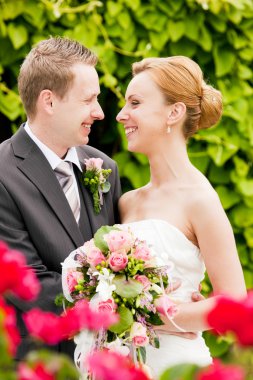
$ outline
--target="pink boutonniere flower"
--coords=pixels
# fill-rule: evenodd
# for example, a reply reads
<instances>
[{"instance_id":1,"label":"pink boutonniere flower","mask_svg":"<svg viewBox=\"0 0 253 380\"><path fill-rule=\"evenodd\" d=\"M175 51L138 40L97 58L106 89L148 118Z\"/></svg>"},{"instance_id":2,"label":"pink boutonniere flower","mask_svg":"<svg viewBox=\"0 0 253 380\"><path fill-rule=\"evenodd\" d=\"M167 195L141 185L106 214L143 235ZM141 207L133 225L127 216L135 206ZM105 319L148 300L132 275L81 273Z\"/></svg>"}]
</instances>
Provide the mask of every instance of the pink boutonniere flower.
<instances>
[{"instance_id":1,"label":"pink boutonniere flower","mask_svg":"<svg viewBox=\"0 0 253 380\"><path fill-rule=\"evenodd\" d=\"M84 162L86 167L86 171L84 172L83 177L84 186L88 187L93 197L94 211L97 215L101 210L103 203L103 198L101 194L106 193L110 190L110 184L107 180L112 171L111 169L102 169L103 161L101 158L91 158L89 159L85 159Z\"/></svg>"}]
</instances>

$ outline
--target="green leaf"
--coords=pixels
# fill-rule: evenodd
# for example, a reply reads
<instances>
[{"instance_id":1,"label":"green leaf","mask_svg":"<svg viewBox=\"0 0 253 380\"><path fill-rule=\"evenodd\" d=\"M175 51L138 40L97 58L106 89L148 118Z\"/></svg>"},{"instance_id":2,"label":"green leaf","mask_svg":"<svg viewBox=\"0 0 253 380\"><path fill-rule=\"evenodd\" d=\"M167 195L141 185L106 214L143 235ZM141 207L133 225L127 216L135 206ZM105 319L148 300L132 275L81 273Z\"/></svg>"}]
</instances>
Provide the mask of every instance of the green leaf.
<instances>
[{"instance_id":1,"label":"green leaf","mask_svg":"<svg viewBox=\"0 0 253 380\"><path fill-rule=\"evenodd\" d=\"M108 234L109 233L113 230L118 230L120 229L114 226L101 226L97 231L94 236L94 244L103 252L105 252L109 250L108 245L104 239L104 235Z\"/></svg>"},{"instance_id":2,"label":"green leaf","mask_svg":"<svg viewBox=\"0 0 253 380\"><path fill-rule=\"evenodd\" d=\"M149 321L152 325L157 326L163 325L164 323L160 317L158 313L156 313L150 312L149 315Z\"/></svg>"},{"instance_id":3,"label":"green leaf","mask_svg":"<svg viewBox=\"0 0 253 380\"><path fill-rule=\"evenodd\" d=\"M127 281L125 275L118 275L113 279L113 283L116 287L116 288L115 292L120 296L123 298L134 298L138 295L143 291L143 285L138 281L134 279L130 278Z\"/></svg>"},{"instance_id":4,"label":"green leaf","mask_svg":"<svg viewBox=\"0 0 253 380\"><path fill-rule=\"evenodd\" d=\"M14 120L19 116L23 114L23 109L20 98L19 98L17 94L10 90L9 91L8 93L3 93L0 89L0 112L7 116L10 120Z\"/></svg>"},{"instance_id":5,"label":"green leaf","mask_svg":"<svg viewBox=\"0 0 253 380\"><path fill-rule=\"evenodd\" d=\"M142 359L141 361L144 363L146 363L146 348L144 347L138 347L137 350L139 350L140 355Z\"/></svg>"},{"instance_id":6,"label":"green leaf","mask_svg":"<svg viewBox=\"0 0 253 380\"><path fill-rule=\"evenodd\" d=\"M130 27L131 23L132 23L131 18L128 11L125 10L123 13L122 11L118 17L118 21L121 27L126 30Z\"/></svg>"},{"instance_id":7,"label":"green leaf","mask_svg":"<svg viewBox=\"0 0 253 380\"><path fill-rule=\"evenodd\" d=\"M204 51L210 52L212 48L212 39L211 34L208 30L203 24L200 29L200 36L199 41L198 41L200 46L202 47Z\"/></svg>"},{"instance_id":8,"label":"green leaf","mask_svg":"<svg viewBox=\"0 0 253 380\"><path fill-rule=\"evenodd\" d=\"M28 34L27 30L24 26L20 24L20 25L12 23L10 23L7 28L8 34L13 45L16 50L17 50L22 46L28 41Z\"/></svg>"},{"instance_id":9,"label":"green leaf","mask_svg":"<svg viewBox=\"0 0 253 380\"><path fill-rule=\"evenodd\" d=\"M130 310L127 308L123 306L120 306L117 311L118 314L120 319L118 323L110 327L109 330L110 331L117 334L120 334L124 332L130 328L134 321L133 318L133 316Z\"/></svg>"},{"instance_id":10,"label":"green leaf","mask_svg":"<svg viewBox=\"0 0 253 380\"><path fill-rule=\"evenodd\" d=\"M238 189L240 192L242 194L248 197L249 197L253 196L253 179L239 179L236 184Z\"/></svg>"},{"instance_id":11,"label":"green leaf","mask_svg":"<svg viewBox=\"0 0 253 380\"><path fill-rule=\"evenodd\" d=\"M159 51L162 50L162 49L167 42L169 38L169 34L167 33L162 33L162 34L159 32L150 31L149 34L150 40L153 47Z\"/></svg>"},{"instance_id":12,"label":"green leaf","mask_svg":"<svg viewBox=\"0 0 253 380\"><path fill-rule=\"evenodd\" d=\"M225 146L221 145L217 145L211 144L208 146L207 151L210 156L218 167L224 165L225 162L237 152L239 148L235 145L231 143L232 144L228 144Z\"/></svg>"},{"instance_id":13,"label":"green leaf","mask_svg":"<svg viewBox=\"0 0 253 380\"><path fill-rule=\"evenodd\" d=\"M67 30L64 32L64 36L74 39L78 41L84 45L89 48L91 48L96 44L98 36L98 30L95 24L92 20L87 19L83 22L79 23L73 30Z\"/></svg>"},{"instance_id":14,"label":"green leaf","mask_svg":"<svg viewBox=\"0 0 253 380\"><path fill-rule=\"evenodd\" d=\"M112 1L107 1L107 2L106 6L107 4L108 13L112 18L117 17L115 16L119 15L123 8L123 5L118 2Z\"/></svg>"},{"instance_id":15,"label":"green leaf","mask_svg":"<svg viewBox=\"0 0 253 380\"><path fill-rule=\"evenodd\" d=\"M168 369L161 375L160 380L189 380L194 379L197 372L198 367L196 365L188 364L181 364L172 367Z\"/></svg>"},{"instance_id":16,"label":"green leaf","mask_svg":"<svg viewBox=\"0 0 253 380\"><path fill-rule=\"evenodd\" d=\"M213 357L215 357L220 356L228 351L229 347L229 345L225 338L217 336L211 333L205 333L204 336L206 343L210 350L212 358Z\"/></svg>"},{"instance_id":17,"label":"green leaf","mask_svg":"<svg viewBox=\"0 0 253 380\"><path fill-rule=\"evenodd\" d=\"M208 177L211 182L215 184L229 184L230 182L230 178L229 171L227 170L223 167L218 167L212 163L210 166L210 170L208 174Z\"/></svg>"},{"instance_id":18,"label":"green leaf","mask_svg":"<svg viewBox=\"0 0 253 380\"><path fill-rule=\"evenodd\" d=\"M167 29L168 27L168 32L171 38L172 42L176 42L177 41L184 35L185 31L185 23L182 21L178 21L168 20Z\"/></svg>"},{"instance_id":19,"label":"green leaf","mask_svg":"<svg viewBox=\"0 0 253 380\"><path fill-rule=\"evenodd\" d=\"M248 173L250 168L249 164L244 161L244 160L237 156L236 155L233 159L233 161L235 165L235 170L239 177L246 177Z\"/></svg>"},{"instance_id":20,"label":"green leaf","mask_svg":"<svg viewBox=\"0 0 253 380\"><path fill-rule=\"evenodd\" d=\"M231 219L234 225L240 228L249 227L253 225L253 209L251 209L242 204L242 205L235 206L231 211L230 214Z\"/></svg>"},{"instance_id":21,"label":"green leaf","mask_svg":"<svg viewBox=\"0 0 253 380\"><path fill-rule=\"evenodd\" d=\"M217 192L221 201L222 205L225 210L230 208L241 201L241 199L240 195L224 186L217 186L215 189Z\"/></svg>"},{"instance_id":22,"label":"green leaf","mask_svg":"<svg viewBox=\"0 0 253 380\"><path fill-rule=\"evenodd\" d=\"M228 73L230 73L235 63L236 56L234 52L232 50L225 46L220 46L216 45L213 50L213 53L215 65L215 70L217 77L219 77L223 76Z\"/></svg>"},{"instance_id":23,"label":"green leaf","mask_svg":"<svg viewBox=\"0 0 253 380\"><path fill-rule=\"evenodd\" d=\"M181 55L183 51L184 56L193 57L197 50L197 45L184 37L178 41L174 43L173 42L169 44L169 47L172 55Z\"/></svg>"},{"instance_id":24,"label":"green leaf","mask_svg":"<svg viewBox=\"0 0 253 380\"><path fill-rule=\"evenodd\" d=\"M249 227L243 231L245 232L243 233L247 243L248 247L253 248L253 227Z\"/></svg>"}]
</instances>

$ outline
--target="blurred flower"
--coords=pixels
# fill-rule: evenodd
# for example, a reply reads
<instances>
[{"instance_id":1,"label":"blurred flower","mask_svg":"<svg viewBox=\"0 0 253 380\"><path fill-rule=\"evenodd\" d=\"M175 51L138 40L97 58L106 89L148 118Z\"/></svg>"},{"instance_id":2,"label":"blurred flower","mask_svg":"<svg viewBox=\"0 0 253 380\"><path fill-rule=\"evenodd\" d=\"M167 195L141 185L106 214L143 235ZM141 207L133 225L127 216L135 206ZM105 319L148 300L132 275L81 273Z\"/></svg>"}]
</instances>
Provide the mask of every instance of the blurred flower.
<instances>
[{"instance_id":1,"label":"blurred flower","mask_svg":"<svg viewBox=\"0 0 253 380\"><path fill-rule=\"evenodd\" d=\"M118 321L117 315L113 314L110 312L98 312L91 310L87 301L81 300L76 303L74 307L67 309L66 313L60 316L58 316L50 312L46 312L39 309L33 309L23 315L23 319L30 334L34 337L41 340L46 343L53 345L76 334L85 328L86 329L97 331L102 328L107 328Z\"/></svg>"},{"instance_id":2,"label":"blurred flower","mask_svg":"<svg viewBox=\"0 0 253 380\"><path fill-rule=\"evenodd\" d=\"M132 380L148 380L147 376L141 369L137 368L133 364L130 359L115 352L110 352L105 350L103 351L97 351L87 359L89 367L94 375L101 380L117 380L121 379Z\"/></svg>"},{"instance_id":3,"label":"blurred flower","mask_svg":"<svg viewBox=\"0 0 253 380\"><path fill-rule=\"evenodd\" d=\"M29 301L34 300L39 293L40 289L40 284L32 268L30 268L26 265L26 261L24 255L17 251L9 249L7 245L0 241L0 265L1 269L0 284L0 295L10 290L16 296L24 300Z\"/></svg>"},{"instance_id":4,"label":"blurred flower","mask_svg":"<svg viewBox=\"0 0 253 380\"><path fill-rule=\"evenodd\" d=\"M242 368L234 366L229 365L225 366L219 361L218 360L214 360L213 364L206 369L203 370L198 373L197 380L244 380L244 372Z\"/></svg>"},{"instance_id":5,"label":"blurred flower","mask_svg":"<svg viewBox=\"0 0 253 380\"><path fill-rule=\"evenodd\" d=\"M222 296L217 299L215 307L210 312L207 317L207 321L209 325L220 333L234 332L236 335L240 344L245 346L253 344L253 291L251 291L246 298L240 301L227 297Z\"/></svg>"},{"instance_id":6,"label":"blurred flower","mask_svg":"<svg viewBox=\"0 0 253 380\"><path fill-rule=\"evenodd\" d=\"M18 376L17 380L55 380L55 376L47 369L45 367L44 363L36 363L36 364L33 368L24 363L21 362L18 366Z\"/></svg>"},{"instance_id":7,"label":"blurred flower","mask_svg":"<svg viewBox=\"0 0 253 380\"><path fill-rule=\"evenodd\" d=\"M142 324L138 322L134 322L131 327L130 334L130 338L135 347L142 347L148 345L149 341L149 339L147 335L147 331L145 326Z\"/></svg>"}]
</instances>

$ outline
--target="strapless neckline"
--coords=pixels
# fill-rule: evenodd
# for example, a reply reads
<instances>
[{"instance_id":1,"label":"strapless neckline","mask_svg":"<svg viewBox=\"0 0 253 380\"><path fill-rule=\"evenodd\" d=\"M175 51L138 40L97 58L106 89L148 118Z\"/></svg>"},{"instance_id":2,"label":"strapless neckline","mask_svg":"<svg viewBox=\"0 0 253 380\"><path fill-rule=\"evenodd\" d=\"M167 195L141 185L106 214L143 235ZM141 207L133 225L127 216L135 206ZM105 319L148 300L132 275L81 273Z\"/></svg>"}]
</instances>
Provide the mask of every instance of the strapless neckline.
<instances>
[{"instance_id":1,"label":"strapless neckline","mask_svg":"<svg viewBox=\"0 0 253 380\"><path fill-rule=\"evenodd\" d=\"M151 222L160 223L165 225L169 228L174 230L177 233L195 248L199 250L199 247L190 240L181 230L172 224L167 221L163 219L155 218L146 218L148 219L143 219L135 221L129 222L124 222L123 224L127 225L144 223Z\"/></svg>"}]
</instances>

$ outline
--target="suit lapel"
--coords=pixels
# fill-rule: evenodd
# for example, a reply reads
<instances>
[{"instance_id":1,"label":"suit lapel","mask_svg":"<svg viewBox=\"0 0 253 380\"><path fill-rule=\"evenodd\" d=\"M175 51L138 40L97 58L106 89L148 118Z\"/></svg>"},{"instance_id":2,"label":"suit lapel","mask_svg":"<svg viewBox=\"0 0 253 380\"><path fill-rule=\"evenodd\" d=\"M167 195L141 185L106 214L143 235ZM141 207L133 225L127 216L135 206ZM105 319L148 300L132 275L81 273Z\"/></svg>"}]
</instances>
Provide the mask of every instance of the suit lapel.
<instances>
[{"instance_id":1,"label":"suit lapel","mask_svg":"<svg viewBox=\"0 0 253 380\"><path fill-rule=\"evenodd\" d=\"M19 162L17 166L24 174L38 189L44 197L49 206L54 212L65 229L67 233L71 238L76 246L83 244L83 238L65 196L53 171L46 158L37 146L30 138L21 126L19 131L12 137L12 143L15 155L24 159ZM36 211L36 204L35 206L35 213Z\"/></svg>"}]
</instances>

